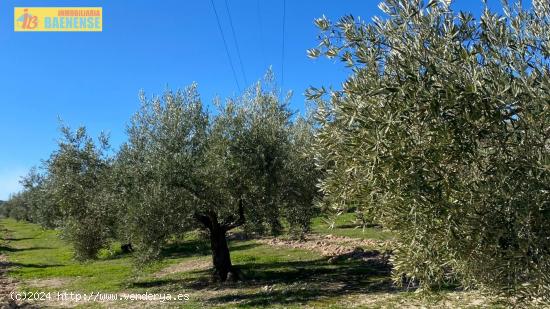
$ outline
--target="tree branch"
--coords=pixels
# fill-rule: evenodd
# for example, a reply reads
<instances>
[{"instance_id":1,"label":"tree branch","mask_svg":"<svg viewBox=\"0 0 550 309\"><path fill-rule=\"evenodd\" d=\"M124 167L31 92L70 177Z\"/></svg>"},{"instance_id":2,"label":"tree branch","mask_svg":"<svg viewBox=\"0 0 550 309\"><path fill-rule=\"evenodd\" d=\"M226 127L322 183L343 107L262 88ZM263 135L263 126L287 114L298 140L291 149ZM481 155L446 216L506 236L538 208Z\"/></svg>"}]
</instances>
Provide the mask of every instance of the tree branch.
<instances>
[{"instance_id":1,"label":"tree branch","mask_svg":"<svg viewBox=\"0 0 550 309\"><path fill-rule=\"evenodd\" d=\"M212 230L213 226L211 221L209 217L208 216L196 213L195 215L194 213L194 218L201 223L207 228L210 230Z\"/></svg>"},{"instance_id":2,"label":"tree branch","mask_svg":"<svg viewBox=\"0 0 550 309\"><path fill-rule=\"evenodd\" d=\"M234 221L231 223L225 224L221 227L226 231L228 231L242 225L246 222L244 214L244 209L243 202L242 198L240 199L239 200L238 213L239 217Z\"/></svg>"}]
</instances>

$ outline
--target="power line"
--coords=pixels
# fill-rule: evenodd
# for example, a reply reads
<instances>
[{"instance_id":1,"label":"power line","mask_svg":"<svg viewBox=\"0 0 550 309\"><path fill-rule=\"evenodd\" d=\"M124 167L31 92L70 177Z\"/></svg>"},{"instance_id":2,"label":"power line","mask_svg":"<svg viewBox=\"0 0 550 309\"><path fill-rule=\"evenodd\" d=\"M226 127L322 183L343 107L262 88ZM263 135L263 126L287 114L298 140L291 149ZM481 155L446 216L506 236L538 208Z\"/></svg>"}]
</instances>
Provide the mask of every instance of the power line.
<instances>
[{"instance_id":1,"label":"power line","mask_svg":"<svg viewBox=\"0 0 550 309\"><path fill-rule=\"evenodd\" d=\"M266 61L264 46L263 37L263 27L261 10L260 3L261 0L257 0L257 12L259 27L259 39L261 50L262 57L264 69L265 70L267 66Z\"/></svg>"},{"instance_id":2,"label":"power line","mask_svg":"<svg viewBox=\"0 0 550 309\"><path fill-rule=\"evenodd\" d=\"M245 83L245 88L248 84L247 78L246 76L243 65L240 51L239 46L234 28L230 11L229 7L228 0L225 0L225 4L227 13L229 18L230 27L232 32L233 39L235 43L238 58L240 66L241 71L243 75Z\"/></svg>"},{"instance_id":3,"label":"power line","mask_svg":"<svg viewBox=\"0 0 550 309\"><path fill-rule=\"evenodd\" d=\"M240 92L241 92L241 88L239 83L238 80L236 72L234 68L225 37L223 32L218 14L214 4L214 0L210 0L213 9L217 22L218 28L222 38L226 53L236 84L239 91Z\"/></svg>"},{"instance_id":4,"label":"power line","mask_svg":"<svg viewBox=\"0 0 550 309\"><path fill-rule=\"evenodd\" d=\"M286 10L286 0L283 0L283 11L282 30L282 44L281 63L281 92L283 91L284 81L284 68L285 48L285 30Z\"/></svg>"}]
</instances>

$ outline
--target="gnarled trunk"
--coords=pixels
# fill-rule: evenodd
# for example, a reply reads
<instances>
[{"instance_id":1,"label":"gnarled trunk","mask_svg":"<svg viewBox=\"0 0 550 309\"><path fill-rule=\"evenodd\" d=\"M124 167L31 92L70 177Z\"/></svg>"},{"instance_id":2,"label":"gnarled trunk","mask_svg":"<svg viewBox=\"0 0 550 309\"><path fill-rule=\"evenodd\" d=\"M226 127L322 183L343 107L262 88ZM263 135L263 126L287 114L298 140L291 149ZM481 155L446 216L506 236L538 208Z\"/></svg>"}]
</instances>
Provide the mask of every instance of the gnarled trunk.
<instances>
[{"instance_id":1,"label":"gnarled trunk","mask_svg":"<svg viewBox=\"0 0 550 309\"><path fill-rule=\"evenodd\" d=\"M238 279L231 262L230 254L227 242L225 229L221 226L219 224L215 223L210 231L210 236L212 255L213 265L215 270L214 274L215 278L216 278L223 282L227 280L229 275L234 280Z\"/></svg>"},{"instance_id":2,"label":"gnarled trunk","mask_svg":"<svg viewBox=\"0 0 550 309\"><path fill-rule=\"evenodd\" d=\"M242 201L239 201L238 218L231 216L222 222L220 222L216 213L212 211L209 211L204 214L195 214L195 218L208 229L210 236L211 246L213 265L215 270L214 274L214 278L222 282L229 280L240 280L238 273L234 267L232 266L229 249L226 237L226 232L245 223L244 212Z\"/></svg>"}]
</instances>

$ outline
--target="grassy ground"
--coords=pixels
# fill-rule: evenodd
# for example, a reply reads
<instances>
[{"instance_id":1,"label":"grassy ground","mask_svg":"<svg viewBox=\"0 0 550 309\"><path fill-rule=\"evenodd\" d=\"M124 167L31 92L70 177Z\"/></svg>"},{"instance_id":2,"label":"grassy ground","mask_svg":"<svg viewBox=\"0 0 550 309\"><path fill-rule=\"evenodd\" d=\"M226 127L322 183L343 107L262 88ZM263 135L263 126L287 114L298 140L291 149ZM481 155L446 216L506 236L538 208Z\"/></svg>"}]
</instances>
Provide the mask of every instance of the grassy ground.
<instances>
[{"instance_id":1,"label":"grassy ground","mask_svg":"<svg viewBox=\"0 0 550 309\"><path fill-rule=\"evenodd\" d=\"M192 237L166 248L163 261L144 267L135 268L131 256L121 254L115 250L103 251L99 260L86 263L79 263L73 260L70 246L59 238L55 231L44 230L36 225L5 219L0 222L10 233L1 237L8 240L0 249L0 254L7 255L11 265L10 276L18 279L18 292L52 292L53 300L36 302L42 307L121 308L165 307L176 308L228 307L245 308L267 307L272 308L335 308L354 307L377 308L430 307L478 307L489 303L477 293L450 291L427 296L399 289L393 286L389 277L390 268L355 260L346 260L330 263L315 252L298 249L273 247L251 240L230 242L233 263L241 269L245 278L244 282L219 284L210 282L210 261L208 244L196 237ZM57 301L57 292L92 293L115 293L122 296L131 293L153 293L188 294L189 301L165 302L125 301L83 302ZM323 232L318 221L314 226L317 233Z\"/></svg>"},{"instance_id":2,"label":"grassy ground","mask_svg":"<svg viewBox=\"0 0 550 309\"><path fill-rule=\"evenodd\" d=\"M330 234L338 236L367 239L382 240L389 240L393 237L390 231L386 231L379 227L371 227L363 228L357 223L355 214L351 213L344 213L334 218L327 218L317 217L312 222L312 232L319 234Z\"/></svg>"}]
</instances>

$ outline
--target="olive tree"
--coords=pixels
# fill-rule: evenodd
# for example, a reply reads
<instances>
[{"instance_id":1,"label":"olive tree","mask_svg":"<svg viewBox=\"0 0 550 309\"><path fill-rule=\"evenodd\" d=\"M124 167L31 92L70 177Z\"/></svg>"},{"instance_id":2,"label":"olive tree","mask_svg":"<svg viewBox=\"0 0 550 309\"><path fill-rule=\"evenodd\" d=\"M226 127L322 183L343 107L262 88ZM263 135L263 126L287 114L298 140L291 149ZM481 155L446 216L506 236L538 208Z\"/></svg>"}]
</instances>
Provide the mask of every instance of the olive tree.
<instances>
[{"instance_id":1,"label":"olive tree","mask_svg":"<svg viewBox=\"0 0 550 309\"><path fill-rule=\"evenodd\" d=\"M130 152L128 148L128 144L123 144L114 158L111 168L111 172L109 176L110 180L110 192L113 198L110 200L111 204L109 207L111 214L117 219L112 221L112 235L113 239L118 240L121 244L122 253L128 253L133 251L132 222L130 222L130 212L139 200L139 195L135 192L138 192L140 184L133 168L132 158L130 158Z\"/></svg>"},{"instance_id":2,"label":"olive tree","mask_svg":"<svg viewBox=\"0 0 550 309\"><path fill-rule=\"evenodd\" d=\"M348 16L335 23L324 17L315 20L322 32L319 46L309 51L310 56L339 57L352 71L340 91L333 91L327 100L324 88L309 90L309 96L318 103L317 163L326 174L320 185L324 194L324 202L335 208L357 207L397 233L397 246L393 253L394 277L400 283L404 274L426 287L435 287L459 281L463 286L484 287L521 296L548 297L550 277L550 187L549 152L550 117L549 113L550 89L549 61L550 51L550 7L547 1L533 1L532 9L526 10L519 5L503 5L503 15L492 12L486 7L480 19L475 19L470 13L452 11L449 1L387 0L379 5L385 17L375 17L370 23Z\"/></svg>"},{"instance_id":3,"label":"olive tree","mask_svg":"<svg viewBox=\"0 0 550 309\"><path fill-rule=\"evenodd\" d=\"M308 209L312 204L314 182L302 183L313 178L302 174L312 172L301 165L290 160L303 160L293 147L305 138L306 130L302 129L293 132L294 124L287 104L280 102L274 88L268 89L260 82L240 97L223 103L216 101L217 113L209 113L202 104L195 84L176 92L168 91L162 96L151 99L141 96L142 106L128 127L129 139L119 156L126 167L122 169L129 181L125 187L127 191L128 219L136 246L145 257L158 256L162 247L170 238L198 227L206 229L209 235L216 278L224 282L229 276L237 280L238 274L232 264L226 237L228 231L243 225L246 230L264 233L277 233L282 229L281 218L291 218L290 223L307 228L310 219L297 219L311 213ZM295 190L308 187L303 193ZM296 209L307 209L298 213Z\"/></svg>"},{"instance_id":4,"label":"olive tree","mask_svg":"<svg viewBox=\"0 0 550 309\"><path fill-rule=\"evenodd\" d=\"M321 174L316 168L314 158L314 138L315 130L311 113L307 118L299 117L294 120L289 130L289 149L288 158L284 161L285 184L281 192L287 201L284 205L283 214L284 219L289 223L291 235L303 238L310 228L310 219L319 213L318 207L311 206L319 197L318 187L316 186Z\"/></svg>"},{"instance_id":5,"label":"olive tree","mask_svg":"<svg viewBox=\"0 0 550 309\"><path fill-rule=\"evenodd\" d=\"M120 195L122 210L126 213L127 231L139 250L139 257L146 260L158 256L162 247L171 236L182 233L192 228L193 216L193 208L197 194L203 194L201 184L197 182L196 172L203 164L202 155L206 146L204 137L207 133L208 118L198 97L195 85L182 91L174 92L167 91L163 96L149 99L142 93L140 96L141 108L134 116L127 128L128 140L121 148L115 162L115 173L119 173Z\"/></svg>"},{"instance_id":6,"label":"olive tree","mask_svg":"<svg viewBox=\"0 0 550 309\"><path fill-rule=\"evenodd\" d=\"M54 199L50 180L46 171L41 173L39 168L33 167L20 181L24 191L22 193L28 205L29 211L29 221L40 225L45 228L55 228L61 225L63 219L59 208ZM47 169L46 165L40 167Z\"/></svg>"},{"instance_id":7,"label":"olive tree","mask_svg":"<svg viewBox=\"0 0 550 309\"><path fill-rule=\"evenodd\" d=\"M47 162L47 174L52 197L59 208L61 219L61 227L63 234L74 246L75 254L78 259L87 259L94 258L100 249L104 247L108 242L111 231L113 216L110 215L109 208L111 196L108 183L110 168L110 160L106 154L109 147L108 140L105 135L101 135L97 143L88 135L85 127L80 127L75 132L66 126L61 126L62 137L58 142L58 149L54 151Z\"/></svg>"}]
</instances>

